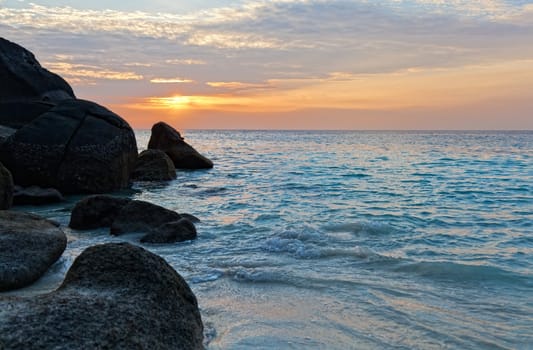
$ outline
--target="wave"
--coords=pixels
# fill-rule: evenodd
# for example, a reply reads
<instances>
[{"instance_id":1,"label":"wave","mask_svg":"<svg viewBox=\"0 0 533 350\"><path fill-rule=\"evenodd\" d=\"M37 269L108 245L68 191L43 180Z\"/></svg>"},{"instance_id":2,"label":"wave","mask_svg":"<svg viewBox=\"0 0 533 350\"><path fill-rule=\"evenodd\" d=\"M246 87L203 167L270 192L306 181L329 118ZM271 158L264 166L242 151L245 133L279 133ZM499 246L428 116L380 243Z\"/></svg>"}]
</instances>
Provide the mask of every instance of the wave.
<instances>
[{"instance_id":1,"label":"wave","mask_svg":"<svg viewBox=\"0 0 533 350\"><path fill-rule=\"evenodd\" d=\"M428 278L439 280L466 283L481 283L485 282L502 283L528 283L527 277L494 266L478 265L471 265L452 262L439 261L433 262L422 261L422 262L403 263L393 269L394 271L399 272L413 274Z\"/></svg>"},{"instance_id":2,"label":"wave","mask_svg":"<svg viewBox=\"0 0 533 350\"><path fill-rule=\"evenodd\" d=\"M374 221L359 221L357 222L337 224L323 226L323 229L330 232L346 232L356 234L391 234L397 231L390 225L382 222Z\"/></svg>"}]
</instances>

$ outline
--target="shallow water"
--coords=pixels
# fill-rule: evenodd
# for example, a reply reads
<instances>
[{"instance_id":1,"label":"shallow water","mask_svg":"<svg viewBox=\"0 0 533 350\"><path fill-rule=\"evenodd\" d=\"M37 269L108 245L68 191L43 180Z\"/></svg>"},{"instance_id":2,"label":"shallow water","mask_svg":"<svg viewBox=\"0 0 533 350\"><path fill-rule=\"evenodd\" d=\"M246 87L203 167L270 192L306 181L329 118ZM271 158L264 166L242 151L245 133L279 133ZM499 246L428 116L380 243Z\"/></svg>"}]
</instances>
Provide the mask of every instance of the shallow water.
<instances>
[{"instance_id":1,"label":"shallow water","mask_svg":"<svg viewBox=\"0 0 533 350\"><path fill-rule=\"evenodd\" d=\"M201 217L196 242L144 246L163 257L186 278L199 299L209 349L288 348L374 349L379 348L410 349L533 349L533 132L365 132L191 131L184 134L187 140L216 163L214 170L179 171L177 180L167 183L136 183L133 192L120 193ZM33 294L55 289L75 257L87 246L108 241L138 241L138 235L111 238L105 230L78 232L66 229L70 242L65 254L36 285L13 294ZM71 197L67 205L24 208L58 220L66 227L70 208L80 197ZM150 132L138 130L139 149L146 147Z\"/></svg>"}]
</instances>

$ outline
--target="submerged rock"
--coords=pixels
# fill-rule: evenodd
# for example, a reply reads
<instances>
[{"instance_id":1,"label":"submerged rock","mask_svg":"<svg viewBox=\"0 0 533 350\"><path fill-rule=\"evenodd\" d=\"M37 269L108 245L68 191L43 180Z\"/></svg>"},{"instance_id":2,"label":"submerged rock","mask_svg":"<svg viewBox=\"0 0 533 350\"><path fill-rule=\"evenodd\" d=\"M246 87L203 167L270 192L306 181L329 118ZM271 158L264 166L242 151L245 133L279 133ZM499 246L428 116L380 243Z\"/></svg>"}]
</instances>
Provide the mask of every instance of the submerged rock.
<instances>
[{"instance_id":1,"label":"submerged rock","mask_svg":"<svg viewBox=\"0 0 533 350\"><path fill-rule=\"evenodd\" d=\"M144 243L169 243L180 242L188 240L194 240L197 236L197 232L194 224L190 221L184 218L180 219L181 220L166 223L150 231L149 233L142 237L140 241Z\"/></svg>"},{"instance_id":2,"label":"submerged rock","mask_svg":"<svg viewBox=\"0 0 533 350\"><path fill-rule=\"evenodd\" d=\"M4 349L174 349L203 349L203 326L196 298L184 279L160 257L141 248L125 243L94 246L84 251L74 262L60 288L50 294L29 298L18 298L0 299L0 343Z\"/></svg>"},{"instance_id":3,"label":"submerged rock","mask_svg":"<svg viewBox=\"0 0 533 350\"><path fill-rule=\"evenodd\" d=\"M0 102L18 100L34 100L57 101L68 99L75 98L73 91L67 82L59 76L43 68L32 53L19 45L2 38L0 38L0 82Z\"/></svg>"},{"instance_id":4,"label":"submerged rock","mask_svg":"<svg viewBox=\"0 0 533 350\"><path fill-rule=\"evenodd\" d=\"M43 275L51 265L59 259L66 247L67 239L64 233L52 222L36 215L21 212L7 211L0 211L0 291L15 289L29 285Z\"/></svg>"},{"instance_id":5,"label":"submerged rock","mask_svg":"<svg viewBox=\"0 0 533 350\"><path fill-rule=\"evenodd\" d=\"M148 232L154 228L166 223L181 220L181 215L176 212L148 202L134 200L124 205L111 224L110 233L114 235L119 235L124 233L139 232Z\"/></svg>"},{"instance_id":6,"label":"submerged rock","mask_svg":"<svg viewBox=\"0 0 533 350\"><path fill-rule=\"evenodd\" d=\"M0 210L3 210L11 208L13 201L14 185L11 173L0 163Z\"/></svg>"},{"instance_id":7,"label":"submerged rock","mask_svg":"<svg viewBox=\"0 0 533 350\"><path fill-rule=\"evenodd\" d=\"M132 129L122 118L103 107L89 101L77 100L65 100L7 138L0 148L0 158L11 172L16 184L23 186L53 187L66 194L73 193L101 193L129 187L129 176L135 164L137 156L136 140Z\"/></svg>"},{"instance_id":8,"label":"submerged rock","mask_svg":"<svg viewBox=\"0 0 533 350\"><path fill-rule=\"evenodd\" d=\"M62 194L57 190L53 188L41 188L37 186L33 186L24 188L16 185L13 197L13 205L43 205L61 202L65 200Z\"/></svg>"},{"instance_id":9,"label":"submerged rock","mask_svg":"<svg viewBox=\"0 0 533 350\"><path fill-rule=\"evenodd\" d=\"M132 180L145 181L168 181L176 178L176 169L171 159L163 151L154 149L149 149L140 153L134 170L131 176Z\"/></svg>"},{"instance_id":10,"label":"submerged rock","mask_svg":"<svg viewBox=\"0 0 533 350\"><path fill-rule=\"evenodd\" d=\"M72 210L69 225L70 228L81 230L93 229L101 227L110 227L122 208L132 200L130 199L117 197L106 195L93 195L85 198L78 202Z\"/></svg>"},{"instance_id":11,"label":"submerged rock","mask_svg":"<svg viewBox=\"0 0 533 350\"><path fill-rule=\"evenodd\" d=\"M159 122L154 125L151 130L152 134L148 146L149 149L158 149L164 151L172 160L177 169L199 169L212 168L213 164L212 161L197 152L193 147L186 143L180 133L164 122Z\"/></svg>"}]
</instances>

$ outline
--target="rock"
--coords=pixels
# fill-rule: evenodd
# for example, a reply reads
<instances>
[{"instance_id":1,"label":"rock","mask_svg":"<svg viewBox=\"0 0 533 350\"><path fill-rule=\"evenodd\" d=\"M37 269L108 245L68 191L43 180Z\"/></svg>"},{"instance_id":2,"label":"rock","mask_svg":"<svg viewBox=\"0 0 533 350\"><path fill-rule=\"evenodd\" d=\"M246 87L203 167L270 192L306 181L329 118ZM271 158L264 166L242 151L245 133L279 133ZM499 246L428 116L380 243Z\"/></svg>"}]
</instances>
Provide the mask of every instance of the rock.
<instances>
[{"instance_id":1,"label":"rock","mask_svg":"<svg viewBox=\"0 0 533 350\"><path fill-rule=\"evenodd\" d=\"M194 224L190 221L184 218L180 219L181 220L166 223L154 229L144 236L139 240L144 243L169 243L180 242L188 240L194 240L197 236L197 232Z\"/></svg>"},{"instance_id":2,"label":"rock","mask_svg":"<svg viewBox=\"0 0 533 350\"><path fill-rule=\"evenodd\" d=\"M0 299L0 343L4 349L198 349L203 349L203 326L195 295L181 276L161 258L142 248L125 243L111 243L88 248L75 260L60 288L49 294L28 298L13 297Z\"/></svg>"},{"instance_id":3,"label":"rock","mask_svg":"<svg viewBox=\"0 0 533 350\"><path fill-rule=\"evenodd\" d=\"M13 201L14 205L42 205L62 202L65 200L62 194L57 190L53 188L42 188L35 186L24 188L16 185L13 197Z\"/></svg>"},{"instance_id":4,"label":"rock","mask_svg":"<svg viewBox=\"0 0 533 350\"><path fill-rule=\"evenodd\" d=\"M26 286L40 278L54 262L58 260L66 247L67 239L64 233L53 223L36 215L21 212L9 211L0 211L0 291L12 290Z\"/></svg>"},{"instance_id":5,"label":"rock","mask_svg":"<svg viewBox=\"0 0 533 350\"><path fill-rule=\"evenodd\" d=\"M110 227L122 208L131 201L131 199L115 197L107 195L94 195L85 198L78 202L72 210L69 226L74 229L82 230L93 229L101 227Z\"/></svg>"},{"instance_id":6,"label":"rock","mask_svg":"<svg viewBox=\"0 0 533 350\"><path fill-rule=\"evenodd\" d=\"M11 208L13 201L14 185L11 173L0 163L0 210L3 210Z\"/></svg>"},{"instance_id":7,"label":"rock","mask_svg":"<svg viewBox=\"0 0 533 350\"><path fill-rule=\"evenodd\" d=\"M36 119L43 114L50 110L55 104L37 101L12 101L0 103L0 125L15 129L19 129Z\"/></svg>"},{"instance_id":8,"label":"rock","mask_svg":"<svg viewBox=\"0 0 533 350\"><path fill-rule=\"evenodd\" d=\"M197 217L191 214L185 213L180 213L181 217L187 219L193 223L198 223L202 221Z\"/></svg>"},{"instance_id":9,"label":"rock","mask_svg":"<svg viewBox=\"0 0 533 350\"><path fill-rule=\"evenodd\" d=\"M149 232L150 230L163 224L181 219L181 215L176 212L151 203L135 200L133 200L123 206L111 225L110 233L114 235L119 235L124 233L139 232Z\"/></svg>"},{"instance_id":10,"label":"rock","mask_svg":"<svg viewBox=\"0 0 533 350\"><path fill-rule=\"evenodd\" d=\"M0 38L0 82L0 102L19 100L33 100L56 101L67 99L75 98L73 91L67 82L59 76L50 72L41 66L32 53L19 45L2 38Z\"/></svg>"},{"instance_id":11,"label":"rock","mask_svg":"<svg viewBox=\"0 0 533 350\"><path fill-rule=\"evenodd\" d=\"M186 143L179 133L179 132L164 122L158 122L152 128L152 132L148 147L150 149L159 149L164 151L172 160L177 169L199 169L212 168L213 164L212 161L197 152L193 147Z\"/></svg>"},{"instance_id":12,"label":"rock","mask_svg":"<svg viewBox=\"0 0 533 350\"><path fill-rule=\"evenodd\" d=\"M172 161L162 150L150 149L141 152L137 161L135 169L130 177L134 180L143 181L168 181L176 178L176 170Z\"/></svg>"},{"instance_id":13,"label":"rock","mask_svg":"<svg viewBox=\"0 0 533 350\"><path fill-rule=\"evenodd\" d=\"M129 187L129 177L137 158L137 149L135 136L132 129L122 118L103 107L89 101L77 100L65 100L22 128L6 139L0 147L0 159L11 172L15 183L22 186L35 186L56 188L64 194L79 193L103 193Z\"/></svg>"}]
</instances>

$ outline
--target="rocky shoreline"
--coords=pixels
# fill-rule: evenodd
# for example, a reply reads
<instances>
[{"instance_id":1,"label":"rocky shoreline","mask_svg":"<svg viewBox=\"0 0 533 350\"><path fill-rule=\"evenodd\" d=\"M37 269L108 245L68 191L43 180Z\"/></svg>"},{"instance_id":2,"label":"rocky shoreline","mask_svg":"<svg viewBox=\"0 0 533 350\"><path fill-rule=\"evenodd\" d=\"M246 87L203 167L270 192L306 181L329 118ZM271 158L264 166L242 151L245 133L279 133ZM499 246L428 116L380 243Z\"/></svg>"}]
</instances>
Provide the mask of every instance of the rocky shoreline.
<instances>
[{"instance_id":1,"label":"rocky shoreline","mask_svg":"<svg viewBox=\"0 0 533 350\"><path fill-rule=\"evenodd\" d=\"M209 169L214 164L184 141L179 132L163 121L154 125L147 150L139 154L133 129L123 118L94 102L77 99L72 89L65 80L42 67L31 52L0 37L0 78L3 82L0 88L0 292L15 290L33 284L61 257L67 245L67 238L59 224L33 214L9 210L13 205L58 203L63 200L65 195L88 194L72 209L69 227L78 231L108 226L111 234L143 233L140 243L172 243L196 238L197 232L194 223L200 221L193 214L175 212L148 202L116 197L105 194L130 187L133 181L168 181L176 178L176 169ZM61 286L51 293L32 297L0 296L0 349L70 349L74 348L153 349L203 349L203 326L196 298L183 278L160 257L138 246L127 243L110 243L87 248L74 262Z\"/></svg>"}]
</instances>

